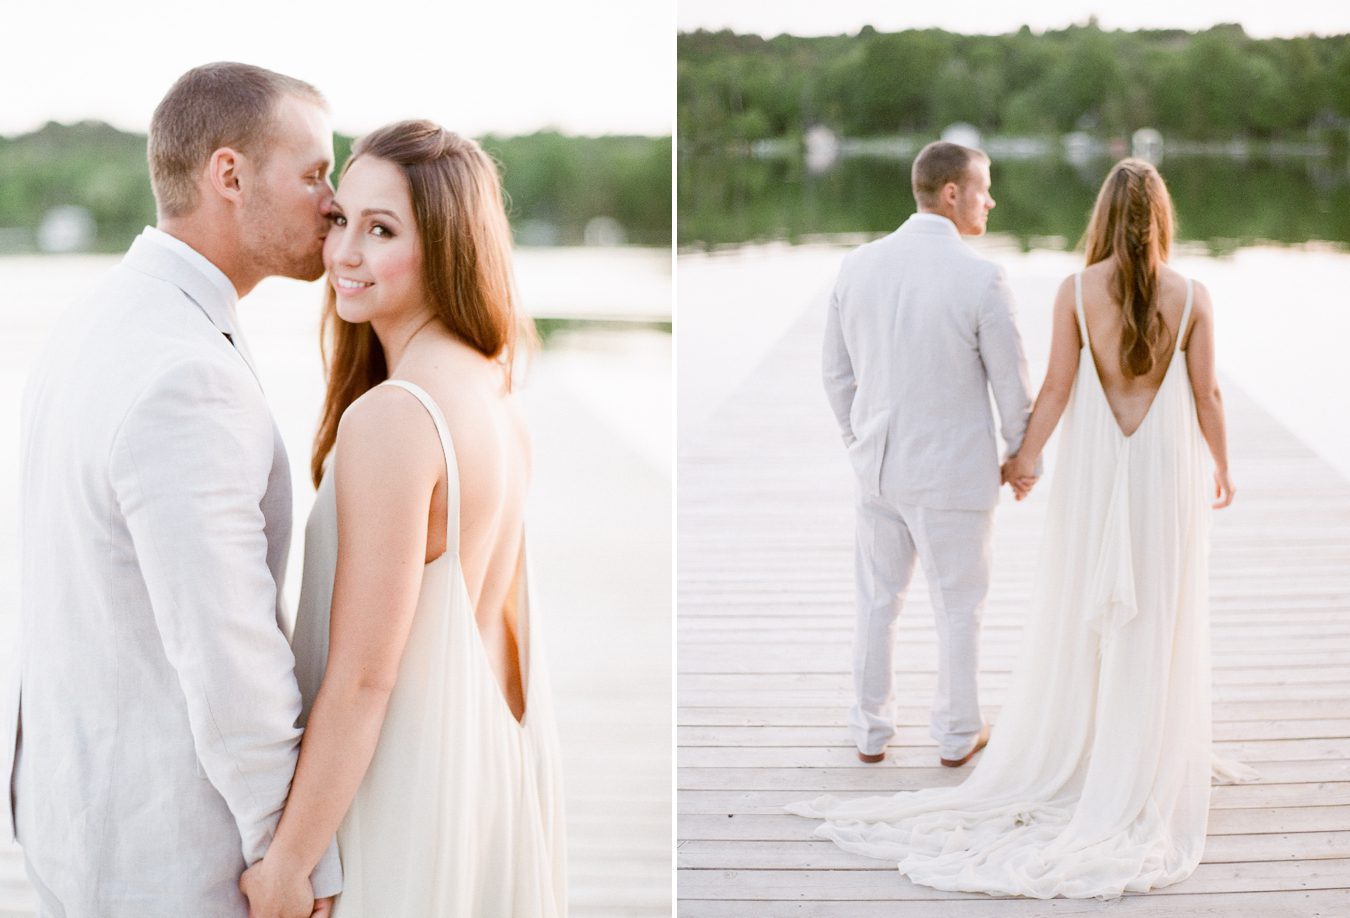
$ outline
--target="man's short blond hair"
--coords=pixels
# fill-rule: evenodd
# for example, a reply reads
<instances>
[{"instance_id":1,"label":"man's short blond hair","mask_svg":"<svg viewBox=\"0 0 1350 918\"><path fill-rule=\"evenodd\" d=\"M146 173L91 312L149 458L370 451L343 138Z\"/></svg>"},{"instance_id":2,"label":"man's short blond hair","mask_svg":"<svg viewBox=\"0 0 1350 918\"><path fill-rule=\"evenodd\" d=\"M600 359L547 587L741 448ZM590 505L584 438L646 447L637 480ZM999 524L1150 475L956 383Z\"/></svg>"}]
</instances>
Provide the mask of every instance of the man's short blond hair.
<instances>
[{"instance_id":1,"label":"man's short blond hair","mask_svg":"<svg viewBox=\"0 0 1350 918\"><path fill-rule=\"evenodd\" d=\"M189 215L197 206L197 180L212 153L225 146L266 159L266 146L271 136L277 102L284 96L293 96L328 107L321 93L309 83L256 66L232 62L218 62L197 67L181 75L161 101L152 116L147 149L152 185L160 218Z\"/></svg>"},{"instance_id":2,"label":"man's short blond hair","mask_svg":"<svg viewBox=\"0 0 1350 918\"><path fill-rule=\"evenodd\" d=\"M969 179L971 163L990 163L989 156L982 151L946 141L936 141L925 146L915 158L912 168L912 186L915 199L920 206L933 207L939 203L941 190L948 183L962 185Z\"/></svg>"}]
</instances>

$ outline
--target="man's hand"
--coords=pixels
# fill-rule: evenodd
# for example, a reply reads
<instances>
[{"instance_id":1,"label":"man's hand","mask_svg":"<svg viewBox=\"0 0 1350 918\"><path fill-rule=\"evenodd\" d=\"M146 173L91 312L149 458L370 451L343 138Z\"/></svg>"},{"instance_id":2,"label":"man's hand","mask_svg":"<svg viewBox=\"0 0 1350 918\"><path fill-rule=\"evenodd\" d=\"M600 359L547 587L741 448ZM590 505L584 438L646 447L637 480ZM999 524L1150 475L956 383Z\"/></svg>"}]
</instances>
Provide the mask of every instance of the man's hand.
<instances>
[{"instance_id":1,"label":"man's hand","mask_svg":"<svg viewBox=\"0 0 1350 918\"><path fill-rule=\"evenodd\" d=\"M321 899L315 900L313 912L311 918L330 918L336 897L328 897Z\"/></svg>"},{"instance_id":2,"label":"man's hand","mask_svg":"<svg viewBox=\"0 0 1350 918\"><path fill-rule=\"evenodd\" d=\"M329 911L318 911L308 876L296 873L287 874L277 869L272 869L266 858L244 871L239 883L240 889L249 901L249 918L311 918L314 914L328 916ZM332 899L327 899L328 908L331 909Z\"/></svg>"}]
</instances>

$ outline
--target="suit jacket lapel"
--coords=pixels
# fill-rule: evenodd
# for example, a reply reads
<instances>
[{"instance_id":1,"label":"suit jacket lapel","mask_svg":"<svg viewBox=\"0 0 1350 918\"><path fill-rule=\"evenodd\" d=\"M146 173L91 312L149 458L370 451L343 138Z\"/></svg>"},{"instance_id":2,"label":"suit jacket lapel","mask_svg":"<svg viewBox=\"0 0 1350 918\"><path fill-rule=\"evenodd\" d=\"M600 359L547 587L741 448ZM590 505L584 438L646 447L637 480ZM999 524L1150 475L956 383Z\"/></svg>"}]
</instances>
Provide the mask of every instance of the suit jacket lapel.
<instances>
[{"instance_id":1,"label":"suit jacket lapel","mask_svg":"<svg viewBox=\"0 0 1350 918\"><path fill-rule=\"evenodd\" d=\"M161 279L177 287L192 301L231 344L257 379L256 369L236 325L233 304L226 299L215 285L194 266L165 247L142 235L135 240L122 261L125 266L144 274Z\"/></svg>"}]
</instances>

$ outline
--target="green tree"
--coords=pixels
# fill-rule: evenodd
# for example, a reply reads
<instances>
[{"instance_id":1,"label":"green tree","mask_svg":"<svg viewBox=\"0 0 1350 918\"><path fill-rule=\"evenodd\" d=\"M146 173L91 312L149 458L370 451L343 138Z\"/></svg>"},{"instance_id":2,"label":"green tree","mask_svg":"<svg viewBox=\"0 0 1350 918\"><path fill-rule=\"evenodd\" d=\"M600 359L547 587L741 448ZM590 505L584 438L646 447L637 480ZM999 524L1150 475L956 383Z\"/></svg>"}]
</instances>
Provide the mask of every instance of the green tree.
<instances>
[{"instance_id":1,"label":"green tree","mask_svg":"<svg viewBox=\"0 0 1350 918\"><path fill-rule=\"evenodd\" d=\"M1185 78L1190 91L1186 125L1189 132L1197 136L1223 137L1232 135L1244 126L1242 114L1249 92L1249 75L1243 55L1246 38L1240 27L1219 26L1198 35L1187 50Z\"/></svg>"},{"instance_id":2,"label":"green tree","mask_svg":"<svg viewBox=\"0 0 1350 918\"><path fill-rule=\"evenodd\" d=\"M933 95L937 74L950 53L951 37L942 32L931 30L879 35L870 38L865 47L849 128L861 133L878 134L922 130L934 124Z\"/></svg>"},{"instance_id":3,"label":"green tree","mask_svg":"<svg viewBox=\"0 0 1350 918\"><path fill-rule=\"evenodd\" d=\"M1070 30L1064 56L1055 63L1042 84L1046 104L1060 130L1071 130L1085 122L1118 127L1121 120L1119 99L1122 95L1124 77L1111 42L1106 35L1093 25L1086 28Z\"/></svg>"}]
</instances>

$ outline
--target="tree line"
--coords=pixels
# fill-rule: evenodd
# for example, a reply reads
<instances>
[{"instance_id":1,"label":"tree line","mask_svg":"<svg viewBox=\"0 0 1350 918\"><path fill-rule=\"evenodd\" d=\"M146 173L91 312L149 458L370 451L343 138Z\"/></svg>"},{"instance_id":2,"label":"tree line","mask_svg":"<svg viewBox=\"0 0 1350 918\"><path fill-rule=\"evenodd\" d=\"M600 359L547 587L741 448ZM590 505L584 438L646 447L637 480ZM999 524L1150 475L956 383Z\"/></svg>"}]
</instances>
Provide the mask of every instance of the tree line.
<instances>
[{"instance_id":1,"label":"tree line","mask_svg":"<svg viewBox=\"0 0 1350 918\"><path fill-rule=\"evenodd\" d=\"M608 217L620 223L630 244L669 245L671 220L671 139L634 136L574 137L546 131L518 137L486 136L478 140L499 162L513 226L546 225L549 241L564 244L581 244L586 224L594 217ZM51 207L76 204L89 210L97 226L96 249L109 252L124 249L143 226L155 223L155 211L146 162L146 135L123 132L99 121L67 125L51 123L34 133L0 140L0 232L19 233L31 237ZM339 167L349 154L353 138L340 135L334 138Z\"/></svg>"},{"instance_id":2,"label":"tree line","mask_svg":"<svg viewBox=\"0 0 1350 918\"><path fill-rule=\"evenodd\" d=\"M954 122L968 122L988 134L1039 135L1077 130L1117 136L1147 125L1170 137L1199 140L1304 138L1319 131L1343 144L1350 121L1350 36L1251 39L1238 25L1218 25L1197 34L1179 30L1105 31L1093 22L1036 35L1025 26L1016 33L992 36L956 34L936 29L883 33L866 26L855 36L808 37L740 35L727 31L682 33L678 38L678 128L681 151L724 149L766 138L794 137L816 123L849 137L936 134Z\"/></svg>"}]
</instances>

